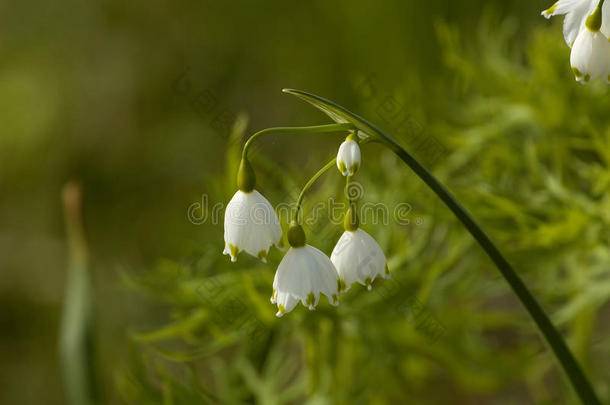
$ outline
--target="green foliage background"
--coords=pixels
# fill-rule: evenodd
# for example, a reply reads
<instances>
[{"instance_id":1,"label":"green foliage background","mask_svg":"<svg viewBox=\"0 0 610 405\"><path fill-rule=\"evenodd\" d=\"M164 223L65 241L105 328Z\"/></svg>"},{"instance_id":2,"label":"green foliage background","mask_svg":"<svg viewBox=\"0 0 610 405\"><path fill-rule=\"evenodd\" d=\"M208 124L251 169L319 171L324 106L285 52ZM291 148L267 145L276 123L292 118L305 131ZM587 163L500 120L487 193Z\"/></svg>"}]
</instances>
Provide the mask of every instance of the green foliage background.
<instances>
[{"instance_id":1,"label":"green foliage background","mask_svg":"<svg viewBox=\"0 0 610 405\"><path fill-rule=\"evenodd\" d=\"M573 80L559 19L548 23L538 13L551 4L534 1L318 1L302 2L114 1L49 3L38 0L27 2L10 1L0 5L0 267L1 332L0 403L63 404L57 357L57 337L68 257L58 190L68 179L79 178L84 188L84 211L95 288L97 364L102 402L138 404L252 403L269 404L395 404L571 404L577 401L529 318L493 266L451 214L422 183L388 152L367 144L358 180L365 188L364 202L411 205L410 224L364 225L385 249L394 278L376 283L372 292L354 286L334 309L325 303L312 313L300 307L278 320L269 300L274 271L282 255L274 250L267 265L243 255L234 265L222 254L222 221L212 224L213 204L227 202L235 191L234 178L240 148L247 134L269 126L323 124L329 120L311 107L279 91L284 87L304 89L333 100L379 125L421 159L456 195L494 239L552 317L590 377L604 403L610 400L610 140L608 87L600 82L582 86ZM336 152L340 138L314 134L303 137L274 136L259 141L253 158L260 189L274 203L293 202L301 185ZM307 228L310 242L329 254L342 230L322 217ZM330 196L341 201L343 181L332 171L306 198L305 212ZM207 221L197 225L187 220L187 209L207 195Z\"/></svg>"}]
</instances>

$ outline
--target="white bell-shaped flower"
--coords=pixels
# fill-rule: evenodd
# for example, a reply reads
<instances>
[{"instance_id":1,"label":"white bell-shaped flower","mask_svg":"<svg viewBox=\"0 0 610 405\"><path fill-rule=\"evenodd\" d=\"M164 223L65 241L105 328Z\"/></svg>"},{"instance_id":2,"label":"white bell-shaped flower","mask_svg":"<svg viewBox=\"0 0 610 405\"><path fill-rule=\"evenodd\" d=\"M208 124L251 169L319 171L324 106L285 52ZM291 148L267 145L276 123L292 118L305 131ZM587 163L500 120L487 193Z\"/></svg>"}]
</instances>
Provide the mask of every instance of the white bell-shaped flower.
<instances>
[{"instance_id":1,"label":"white bell-shaped flower","mask_svg":"<svg viewBox=\"0 0 610 405\"><path fill-rule=\"evenodd\" d=\"M560 0L541 14L547 18L557 15L565 15L563 30L565 41L572 50L570 58L571 66L577 81L584 83L598 77L603 78L606 82L610 82L610 45L607 40L610 36L610 2L604 2L600 9L600 0Z\"/></svg>"},{"instance_id":2,"label":"white bell-shaped flower","mask_svg":"<svg viewBox=\"0 0 610 405\"><path fill-rule=\"evenodd\" d=\"M225 242L224 255L231 255L231 261L235 262L239 252L243 251L266 262L266 258L270 247L274 244L281 248L282 231L277 215L268 200L256 190L249 192L238 190L229 203L226 208L224 222L224 238Z\"/></svg>"},{"instance_id":3,"label":"white bell-shaped flower","mask_svg":"<svg viewBox=\"0 0 610 405\"><path fill-rule=\"evenodd\" d=\"M238 254L242 251L259 258L265 263L269 248L275 244L278 248L282 248L282 231L277 214L267 199L254 189L255 181L254 171L246 159L242 159L238 173L237 181L239 188L226 207L224 221L224 237L225 245L223 254L231 256L231 261L235 262Z\"/></svg>"},{"instance_id":4,"label":"white bell-shaped flower","mask_svg":"<svg viewBox=\"0 0 610 405\"><path fill-rule=\"evenodd\" d=\"M326 255L318 249L305 243L305 238L302 228L298 225L292 224L288 232L288 239L291 246L279 265L274 278L271 302L279 307L276 316L280 317L285 313L289 312L296 306L299 301L305 306L312 310L317 306L321 294L326 295L332 305L338 305L338 290L337 273L335 267Z\"/></svg>"},{"instance_id":5,"label":"white bell-shaped flower","mask_svg":"<svg viewBox=\"0 0 610 405\"><path fill-rule=\"evenodd\" d=\"M360 148L357 141L356 135L353 134L348 136L344 142L340 145L337 156L336 162L339 170L343 176L353 176L359 168L361 163L361 155Z\"/></svg>"},{"instance_id":6,"label":"white bell-shaped flower","mask_svg":"<svg viewBox=\"0 0 610 405\"><path fill-rule=\"evenodd\" d=\"M570 63L575 76L576 80L582 83L586 83L593 79L600 77L608 82L610 73L610 43L606 37L598 31L594 32L585 27L581 31L578 35L572 47L570 59Z\"/></svg>"},{"instance_id":7,"label":"white bell-shaped flower","mask_svg":"<svg viewBox=\"0 0 610 405\"><path fill-rule=\"evenodd\" d=\"M379 244L366 232L358 227L357 218L350 226L349 219L352 215L351 208L346 217L345 226L346 229L338 241L331 254L331 260L337 270L339 278L339 286L340 292L348 290L353 283L357 282L367 287L368 291L372 289L372 284L377 276L385 278L389 278L390 274L387 264L386 258Z\"/></svg>"}]
</instances>

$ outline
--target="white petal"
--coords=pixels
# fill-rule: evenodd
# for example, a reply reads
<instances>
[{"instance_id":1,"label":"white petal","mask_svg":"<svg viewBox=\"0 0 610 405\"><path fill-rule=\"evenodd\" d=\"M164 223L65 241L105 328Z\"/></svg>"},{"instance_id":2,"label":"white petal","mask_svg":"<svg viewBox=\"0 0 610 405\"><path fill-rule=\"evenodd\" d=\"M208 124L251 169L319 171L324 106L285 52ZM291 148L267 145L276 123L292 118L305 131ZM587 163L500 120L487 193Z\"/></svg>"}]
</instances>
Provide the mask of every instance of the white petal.
<instances>
[{"instance_id":1,"label":"white petal","mask_svg":"<svg viewBox=\"0 0 610 405\"><path fill-rule=\"evenodd\" d=\"M562 15L577 11L583 5L587 7L593 6L597 5L596 0L559 0L546 10L544 10L541 14L547 18L558 15Z\"/></svg>"},{"instance_id":2,"label":"white petal","mask_svg":"<svg viewBox=\"0 0 610 405\"><path fill-rule=\"evenodd\" d=\"M290 248L284 256L278 267L274 278L273 289L277 292L281 286L283 291L289 290L296 294L297 288L300 283L300 275L297 271L293 271L293 264L297 250Z\"/></svg>"},{"instance_id":3,"label":"white petal","mask_svg":"<svg viewBox=\"0 0 610 405\"><path fill-rule=\"evenodd\" d=\"M291 294L287 293L279 293L277 299L278 307L278 311L275 316L281 317L284 314L293 310L296 305L299 301L296 297Z\"/></svg>"},{"instance_id":4,"label":"white petal","mask_svg":"<svg viewBox=\"0 0 610 405\"><path fill-rule=\"evenodd\" d=\"M579 33L573 46L570 58L570 62L575 74L577 80L581 82L586 82L597 77L601 77L607 80L610 73L610 44L604 35L599 32L592 32L585 27Z\"/></svg>"},{"instance_id":5,"label":"white petal","mask_svg":"<svg viewBox=\"0 0 610 405\"><path fill-rule=\"evenodd\" d=\"M378 276L385 277L386 267L386 258L381 248L375 240L367 233L360 228L355 231L345 231L340 238L335 247L331 255L331 260L335 266L341 280L343 280L347 289L355 282L365 285L370 289L370 283Z\"/></svg>"},{"instance_id":6,"label":"white petal","mask_svg":"<svg viewBox=\"0 0 610 405\"><path fill-rule=\"evenodd\" d=\"M582 4L575 9L574 11L567 14L564 20L563 31L565 41L568 46L572 47L577 37L579 32L585 27L585 22L587 14L588 9L586 6L586 1L582 1Z\"/></svg>"},{"instance_id":7,"label":"white petal","mask_svg":"<svg viewBox=\"0 0 610 405\"><path fill-rule=\"evenodd\" d=\"M331 260L337 270L339 278L343 281L348 289L350 285L358 280L357 269L360 261L358 251L358 246L355 240L355 232L344 231L334 248L331 254Z\"/></svg>"},{"instance_id":8,"label":"white petal","mask_svg":"<svg viewBox=\"0 0 610 405\"><path fill-rule=\"evenodd\" d=\"M571 47L580 31L584 26L586 18L594 9L597 4L597 0L560 0L548 9L542 12L542 15L549 19L552 16L561 15L565 14L566 16L564 21L563 30L565 40L569 47Z\"/></svg>"},{"instance_id":9,"label":"white petal","mask_svg":"<svg viewBox=\"0 0 610 405\"><path fill-rule=\"evenodd\" d=\"M610 2L606 1L602 7L602 25L600 30L602 34L604 34L605 37L610 39Z\"/></svg>"},{"instance_id":10,"label":"white petal","mask_svg":"<svg viewBox=\"0 0 610 405\"><path fill-rule=\"evenodd\" d=\"M340 146L337 155L337 166L342 174L343 176L352 175L357 171L360 166L361 162L361 155L360 148L357 142L352 140L345 140Z\"/></svg>"},{"instance_id":11,"label":"white petal","mask_svg":"<svg viewBox=\"0 0 610 405\"><path fill-rule=\"evenodd\" d=\"M336 303L337 291L337 274L333 264L323 252L309 245L303 247L290 248L280 263L276 272L273 284L274 292L271 299L271 303L278 303L278 316L292 310L299 301L309 309L313 309L318 305L320 293L327 295L332 303Z\"/></svg>"},{"instance_id":12,"label":"white petal","mask_svg":"<svg viewBox=\"0 0 610 405\"><path fill-rule=\"evenodd\" d=\"M225 245L224 254L230 254L234 262L238 252L243 251L264 260L271 245L278 243L282 235L278 217L268 200L255 190L249 193L238 190L226 207L224 222L224 233Z\"/></svg>"},{"instance_id":13,"label":"white petal","mask_svg":"<svg viewBox=\"0 0 610 405\"><path fill-rule=\"evenodd\" d=\"M315 261L315 265L318 270L315 278L314 291L318 291L326 295L333 302L333 295L336 295L338 291L337 280L338 276L337 271L334 265L328 257L328 256L318 249L310 245L306 245Z\"/></svg>"}]
</instances>

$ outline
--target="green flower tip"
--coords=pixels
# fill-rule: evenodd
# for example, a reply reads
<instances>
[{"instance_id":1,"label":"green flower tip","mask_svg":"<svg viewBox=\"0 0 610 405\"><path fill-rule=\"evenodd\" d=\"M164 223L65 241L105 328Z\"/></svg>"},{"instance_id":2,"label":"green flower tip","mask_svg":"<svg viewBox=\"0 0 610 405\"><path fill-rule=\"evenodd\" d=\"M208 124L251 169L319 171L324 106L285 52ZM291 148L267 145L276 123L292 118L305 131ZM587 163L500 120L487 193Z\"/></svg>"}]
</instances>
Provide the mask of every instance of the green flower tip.
<instances>
[{"instance_id":1,"label":"green flower tip","mask_svg":"<svg viewBox=\"0 0 610 405\"><path fill-rule=\"evenodd\" d=\"M267 252L268 251L262 250L258 252L258 258L264 263L268 262L267 261L266 259L267 257Z\"/></svg>"},{"instance_id":2,"label":"green flower tip","mask_svg":"<svg viewBox=\"0 0 610 405\"><path fill-rule=\"evenodd\" d=\"M346 214L344 221L344 230L353 232L357 230L359 226L359 221L356 210L352 210L352 208L349 208Z\"/></svg>"},{"instance_id":3,"label":"green flower tip","mask_svg":"<svg viewBox=\"0 0 610 405\"><path fill-rule=\"evenodd\" d=\"M290 225L287 234L288 241L291 247L296 248L305 246L306 240L305 234L303 228L293 220Z\"/></svg>"},{"instance_id":4,"label":"green flower tip","mask_svg":"<svg viewBox=\"0 0 610 405\"><path fill-rule=\"evenodd\" d=\"M593 13L588 16L585 23L586 27L592 32L599 32L600 29L602 24L602 16L601 7L597 6Z\"/></svg>"},{"instance_id":5,"label":"green flower tip","mask_svg":"<svg viewBox=\"0 0 610 405\"><path fill-rule=\"evenodd\" d=\"M574 67L572 67L572 70L574 74L576 79L578 79L582 77L583 75L578 68Z\"/></svg>"},{"instance_id":6,"label":"green flower tip","mask_svg":"<svg viewBox=\"0 0 610 405\"><path fill-rule=\"evenodd\" d=\"M576 81L577 80L579 80L582 78L585 83L587 83L589 82L591 78L590 74L583 75L583 74L578 68L574 67L572 67L572 70L575 76Z\"/></svg>"},{"instance_id":7,"label":"green flower tip","mask_svg":"<svg viewBox=\"0 0 610 405\"><path fill-rule=\"evenodd\" d=\"M313 310L315 307L316 297L312 290L308 295L306 300L306 304L307 304L309 310Z\"/></svg>"},{"instance_id":8,"label":"green flower tip","mask_svg":"<svg viewBox=\"0 0 610 405\"><path fill-rule=\"evenodd\" d=\"M347 290L347 286L344 280L340 278L337 280L338 292L340 293L344 292Z\"/></svg>"},{"instance_id":9,"label":"green flower tip","mask_svg":"<svg viewBox=\"0 0 610 405\"><path fill-rule=\"evenodd\" d=\"M369 277L367 277L364 282L366 286L368 291L371 291L372 289L372 279Z\"/></svg>"},{"instance_id":10,"label":"green flower tip","mask_svg":"<svg viewBox=\"0 0 610 405\"><path fill-rule=\"evenodd\" d=\"M341 161L339 161L338 164L340 172L344 175L346 175L348 172L345 162Z\"/></svg>"},{"instance_id":11,"label":"green flower tip","mask_svg":"<svg viewBox=\"0 0 610 405\"><path fill-rule=\"evenodd\" d=\"M237 176L237 184L239 189L244 192L248 193L254 190L256 181L256 177L253 169L250 163L247 158L243 158L240 164Z\"/></svg>"},{"instance_id":12,"label":"green flower tip","mask_svg":"<svg viewBox=\"0 0 610 405\"><path fill-rule=\"evenodd\" d=\"M549 17L554 13L557 7L557 3L556 3L551 6L551 7L547 9L542 12L543 15L548 18Z\"/></svg>"},{"instance_id":13,"label":"green flower tip","mask_svg":"<svg viewBox=\"0 0 610 405\"><path fill-rule=\"evenodd\" d=\"M230 251L231 261L235 262L237 257L239 253L239 249L237 246L230 244L229 245Z\"/></svg>"}]
</instances>

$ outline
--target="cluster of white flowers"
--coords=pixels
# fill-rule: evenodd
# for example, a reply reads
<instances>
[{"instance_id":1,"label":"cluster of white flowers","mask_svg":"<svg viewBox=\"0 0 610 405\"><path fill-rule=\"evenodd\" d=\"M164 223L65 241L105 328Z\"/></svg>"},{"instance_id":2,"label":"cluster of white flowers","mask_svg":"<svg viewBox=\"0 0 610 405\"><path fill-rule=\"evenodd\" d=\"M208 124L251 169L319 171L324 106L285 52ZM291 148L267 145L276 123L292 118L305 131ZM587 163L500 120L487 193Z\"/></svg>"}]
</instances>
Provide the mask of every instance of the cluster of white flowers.
<instances>
[{"instance_id":1,"label":"cluster of white flowers","mask_svg":"<svg viewBox=\"0 0 610 405\"><path fill-rule=\"evenodd\" d=\"M570 63L577 81L584 83L599 77L610 84L610 4L605 4L604 0L560 0L541 14L547 18L557 15L565 15L563 31L566 42L571 49Z\"/></svg>"},{"instance_id":2,"label":"cluster of white flowers","mask_svg":"<svg viewBox=\"0 0 610 405\"><path fill-rule=\"evenodd\" d=\"M357 282L366 286L370 291L373 282L377 276L386 278L390 276L384 253L378 243L367 233L361 229L354 209L349 208L344 223L345 230L333 250L330 258L323 252L307 243L303 228L295 221L291 222L286 235L290 248L281 261L275 275L271 300L278 308L277 317L291 311L300 302L312 311L317 305L321 294L326 295L332 305L338 305L338 295L348 290L352 284ZM255 182L254 171L244 154L238 174L238 190L228 204L225 212L224 229L225 248L223 253L230 255L232 262L236 261L239 253L244 252L259 258L265 263L271 245L282 246L282 232L278 218L269 201L254 188ZM350 180L361 165L361 154L357 136L351 133L340 146L336 160L339 171Z\"/></svg>"}]
</instances>

